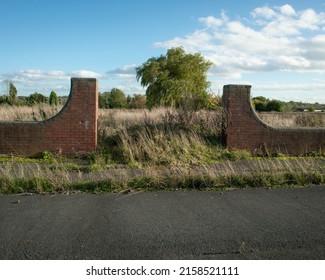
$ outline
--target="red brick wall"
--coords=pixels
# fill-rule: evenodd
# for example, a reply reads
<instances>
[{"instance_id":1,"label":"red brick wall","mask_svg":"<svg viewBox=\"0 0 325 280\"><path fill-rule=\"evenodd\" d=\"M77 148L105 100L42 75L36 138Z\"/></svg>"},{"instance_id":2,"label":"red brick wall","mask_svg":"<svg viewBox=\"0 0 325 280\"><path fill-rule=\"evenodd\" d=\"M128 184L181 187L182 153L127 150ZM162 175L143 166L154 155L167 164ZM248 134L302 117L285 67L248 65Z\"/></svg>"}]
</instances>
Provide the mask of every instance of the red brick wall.
<instances>
[{"instance_id":1,"label":"red brick wall","mask_svg":"<svg viewBox=\"0 0 325 280\"><path fill-rule=\"evenodd\" d=\"M71 78L71 87L69 99L63 109L55 116L47 120L39 122L0 122L0 154L27 156L37 156L44 151L48 151L70 156L95 151L97 144L97 121L98 115L97 80L85 78Z\"/></svg>"},{"instance_id":2,"label":"red brick wall","mask_svg":"<svg viewBox=\"0 0 325 280\"><path fill-rule=\"evenodd\" d=\"M224 117L223 140L228 149L245 149L250 151L254 154L279 153L283 153L295 155L305 154L316 151L321 152L325 150L325 128L274 128L264 123L256 114L251 104L250 91L252 86L242 85L225 85L223 91Z\"/></svg>"}]
</instances>

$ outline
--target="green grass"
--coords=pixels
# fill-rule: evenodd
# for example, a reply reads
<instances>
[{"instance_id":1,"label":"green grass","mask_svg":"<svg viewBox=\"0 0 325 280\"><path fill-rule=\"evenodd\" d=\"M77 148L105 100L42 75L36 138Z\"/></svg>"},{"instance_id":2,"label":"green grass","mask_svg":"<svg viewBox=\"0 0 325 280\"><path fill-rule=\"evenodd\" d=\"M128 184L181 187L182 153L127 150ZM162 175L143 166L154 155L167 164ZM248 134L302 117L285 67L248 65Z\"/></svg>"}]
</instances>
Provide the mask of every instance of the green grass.
<instances>
[{"instance_id":1,"label":"green grass","mask_svg":"<svg viewBox=\"0 0 325 280\"><path fill-rule=\"evenodd\" d=\"M234 188L262 188L285 187L303 186L320 185L325 184L324 175L316 172L304 173L286 172L282 174L248 174L213 177L207 175L201 176L188 176L184 177L168 176L158 178L152 177L140 177L131 179L125 182L109 181L91 181L63 183L59 186L47 178L17 179L0 179L0 194L27 193L47 193L73 191L78 191L94 193L136 191L155 191L166 190L170 191L177 190L216 190Z\"/></svg>"},{"instance_id":2,"label":"green grass","mask_svg":"<svg viewBox=\"0 0 325 280\"><path fill-rule=\"evenodd\" d=\"M28 178L22 171L19 176L8 173L3 173L0 179L0 194L27 193L50 193L57 192L78 191L94 193L113 192L117 193L122 192L138 191L177 190L216 190L234 188L261 188L286 187L320 185L325 184L324 160L305 160L300 159L292 162L285 160L261 160L253 162L249 160L242 161L227 161L217 166L212 165L202 166L197 170L192 167L178 167L173 169L167 168L163 169L151 169L153 168L141 169L142 173L137 172L133 173L128 169L117 170L116 173L108 173L107 176L95 176L94 179L87 179L76 176L71 178L71 171L62 169L46 170L40 168ZM250 170L242 170L248 163L252 164ZM74 172L75 175L80 173Z\"/></svg>"}]
</instances>

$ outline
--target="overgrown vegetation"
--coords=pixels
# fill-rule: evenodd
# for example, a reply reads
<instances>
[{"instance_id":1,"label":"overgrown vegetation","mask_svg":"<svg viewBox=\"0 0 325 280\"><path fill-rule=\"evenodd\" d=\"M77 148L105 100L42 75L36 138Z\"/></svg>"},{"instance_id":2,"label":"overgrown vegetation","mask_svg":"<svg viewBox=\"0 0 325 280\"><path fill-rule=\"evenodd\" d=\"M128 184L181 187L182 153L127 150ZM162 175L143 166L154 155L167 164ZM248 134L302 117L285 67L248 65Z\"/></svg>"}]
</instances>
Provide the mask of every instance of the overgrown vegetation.
<instances>
[{"instance_id":1,"label":"overgrown vegetation","mask_svg":"<svg viewBox=\"0 0 325 280\"><path fill-rule=\"evenodd\" d=\"M288 187L297 186L320 185L325 183L324 159L305 159L296 160L274 159L268 159L256 161L227 161L214 165L206 165L195 168L186 167L154 169L156 168L134 169L116 168L93 173L77 172L72 172L69 167L59 162L53 162L50 166L36 163L23 164L12 161L1 164L0 175L0 194L25 193L38 193L83 191L96 193L107 192L127 192L161 190L208 190L251 187L257 188L264 187Z\"/></svg>"},{"instance_id":2,"label":"overgrown vegetation","mask_svg":"<svg viewBox=\"0 0 325 280\"><path fill-rule=\"evenodd\" d=\"M247 151L229 151L220 146L221 111L211 110L192 111L176 109L157 108L153 110L123 110L119 109L99 110L99 150L85 158L68 159L62 158L45 150L41 159L7 158L0 159L0 193L12 193L31 192L35 193L80 191L93 192L130 192L148 190L169 190L192 189L200 190L223 189L238 187L283 187L324 184L325 168L324 155L316 151L307 157L298 158L279 155L275 158L260 158L252 157Z\"/></svg>"},{"instance_id":3,"label":"overgrown vegetation","mask_svg":"<svg viewBox=\"0 0 325 280\"><path fill-rule=\"evenodd\" d=\"M272 126L277 127L325 127L325 112L307 112L277 113L273 112L271 113L267 112L263 112L258 114L261 119Z\"/></svg>"},{"instance_id":4,"label":"overgrown vegetation","mask_svg":"<svg viewBox=\"0 0 325 280\"><path fill-rule=\"evenodd\" d=\"M200 164L213 162L219 159L222 153L219 140L221 125L221 111L193 111L169 109L157 109L150 111L126 111L122 112L114 111L108 111L106 116L101 115L99 125L99 136L101 148L101 153L105 155L108 162L115 162L132 165L155 165L166 164L170 165L185 164Z\"/></svg>"},{"instance_id":5,"label":"overgrown vegetation","mask_svg":"<svg viewBox=\"0 0 325 280\"><path fill-rule=\"evenodd\" d=\"M317 111L320 112L324 112L325 110L325 104L315 103L311 104L313 103L296 102L292 101L286 102L278 100L271 100L262 96L260 96L252 98L252 103L257 112L287 112L285 113L293 112L313 112Z\"/></svg>"}]
</instances>

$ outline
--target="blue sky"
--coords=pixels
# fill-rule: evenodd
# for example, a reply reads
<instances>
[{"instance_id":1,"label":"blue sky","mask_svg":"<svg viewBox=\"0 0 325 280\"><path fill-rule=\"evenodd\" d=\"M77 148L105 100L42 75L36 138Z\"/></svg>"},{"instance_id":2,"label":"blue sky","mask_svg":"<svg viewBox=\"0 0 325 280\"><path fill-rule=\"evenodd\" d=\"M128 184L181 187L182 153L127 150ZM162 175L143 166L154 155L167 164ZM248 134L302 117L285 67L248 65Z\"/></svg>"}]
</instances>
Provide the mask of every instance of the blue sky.
<instances>
[{"instance_id":1,"label":"blue sky","mask_svg":"<svg viewBox=\"0 0 325 280\"><path fill-rule=\"evenodd\" d=\"M19 95L28 95L36 91L48 95L52 89L60 94L68 95L71 77L96 77L99 82L99 90L103 92L114 87L120 88L128 94L141 93L145 91L136 80L134 68L151 57L166 53L167 48L182 46L187 52L199 52L215 64L208 74L212 91L221 94L223 84L252 84L252 94L289 101L293 100L325 103L325 0L293 1L264 1L172 0L141 1L121 0L117 1L103 0L83 1L63 0L12 0L8 1L0 0L0 31L1 35L0 54L0 94L5 93L9 79L17 86Z\"/></svg>"}]
</instances>

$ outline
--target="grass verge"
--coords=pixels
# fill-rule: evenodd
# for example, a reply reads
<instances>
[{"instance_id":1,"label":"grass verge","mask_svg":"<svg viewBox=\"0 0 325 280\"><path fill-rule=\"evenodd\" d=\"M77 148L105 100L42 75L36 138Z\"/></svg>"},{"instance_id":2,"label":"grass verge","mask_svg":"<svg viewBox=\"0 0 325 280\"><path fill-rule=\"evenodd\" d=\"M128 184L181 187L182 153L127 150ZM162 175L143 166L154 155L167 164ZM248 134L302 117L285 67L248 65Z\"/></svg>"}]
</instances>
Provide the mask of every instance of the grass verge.
<instances>
[{"instance_id":1,"label":"grass verge","mask_svg":"<svg viewBox=\"0 0 325 280\"><path fill-rule=\"evenodd\" d=\"M9 172L2 172L7 168L2 168L0 179L0 194L27 193L45 193L78 191L94 193L113 192L117 193L124 192L170 190L216 190L234 188L263 188L321 185L325 184L324 159L318 159L276 160L272 159L255 161L226 161L217 165L210 165L194 167L160 168L133 169L125 168L113 169L90 173L71 171L60 168L54 169L47 168L42 165L35 165L28 168L18 165Z\"/></svg>"}]
</instances>

